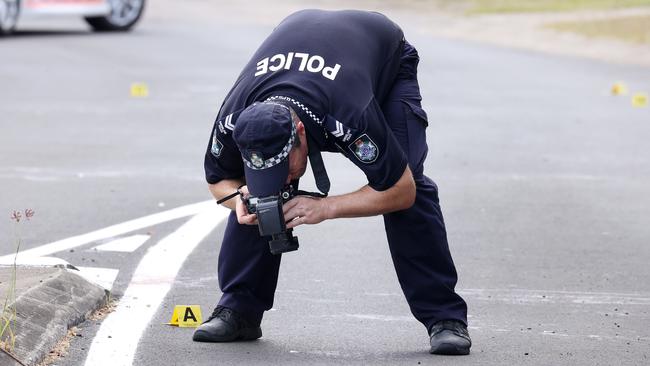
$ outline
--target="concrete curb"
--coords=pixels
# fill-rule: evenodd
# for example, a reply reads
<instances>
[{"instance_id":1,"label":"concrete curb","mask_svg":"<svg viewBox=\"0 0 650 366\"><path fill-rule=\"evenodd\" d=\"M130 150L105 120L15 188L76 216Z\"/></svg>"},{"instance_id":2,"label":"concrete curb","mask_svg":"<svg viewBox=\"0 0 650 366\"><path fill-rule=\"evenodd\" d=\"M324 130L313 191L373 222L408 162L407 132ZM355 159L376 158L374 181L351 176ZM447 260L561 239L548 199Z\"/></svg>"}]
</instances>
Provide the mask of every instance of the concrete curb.
<instances>
[{"instance_id":1,"label":"concrete curb","mask_svg":"<svg viewBox=\"0 0 650 366\"><path fill-rule=\"evenodd\" d=\"M35 365L42 361L48 353L67 333L68 329L84 321L89 314L107 303L109 296L109 291L87 280L62 266L54 267L18 266L16 270L16 299L15 303L16 315L14 333L16 337L13 352L16 357L26 365ZM13 271L13 266L0 266L0 279L5 289ZM17 363L4 353L0 352L0 365L13 365ZM3 290L4 298L7 291Z\"/></svg>"}]
</instances>

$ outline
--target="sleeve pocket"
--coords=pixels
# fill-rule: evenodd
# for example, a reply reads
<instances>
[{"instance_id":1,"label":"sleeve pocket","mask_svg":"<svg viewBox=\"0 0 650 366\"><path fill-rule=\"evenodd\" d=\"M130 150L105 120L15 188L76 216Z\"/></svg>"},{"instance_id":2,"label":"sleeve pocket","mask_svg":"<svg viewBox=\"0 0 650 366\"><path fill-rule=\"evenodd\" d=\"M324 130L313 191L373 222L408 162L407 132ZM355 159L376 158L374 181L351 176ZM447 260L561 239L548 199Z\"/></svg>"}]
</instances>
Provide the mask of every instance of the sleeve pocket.
<instances>
[{"instance_id":1,"label":"sleeve pocket","mask_svg":"<svg viewBox=\"0 0 650 366\"><path fill-rule=\"evenodd\" d=\"M412 115L417 119L426 127L428 126L428 118L426 112L417 104L411 101L402 100L402 101L407 107L407 114L411 114Z\"/></svg>"}]
</instances>

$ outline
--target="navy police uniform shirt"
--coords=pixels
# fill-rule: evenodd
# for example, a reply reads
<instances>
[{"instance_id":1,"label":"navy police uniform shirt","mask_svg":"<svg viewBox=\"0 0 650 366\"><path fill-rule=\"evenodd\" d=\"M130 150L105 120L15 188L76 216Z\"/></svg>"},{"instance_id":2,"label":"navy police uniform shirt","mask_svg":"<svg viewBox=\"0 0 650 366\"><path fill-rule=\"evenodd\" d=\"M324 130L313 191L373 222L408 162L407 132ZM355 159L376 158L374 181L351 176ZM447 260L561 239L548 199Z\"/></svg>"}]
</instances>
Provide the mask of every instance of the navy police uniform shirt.
<instances>
[{"instance_id":1,"label":"navy police uniform shirt","mask_svg":"<svg viewBox=\"0 0 650 366\"><path fill-rule=\"evenodd\" d=\"M255 102L271 100L291 107L302 120L311 139L309 148L342 153L364 172L371 187L376 190L386 190L398 181L406 167L407 159L385 121L380 105L389 92L398 72L404 38L401 28L380 13L349 10L339 11L303 10L289 16L278 25L255 53L238 78L219 111L205 158L206 180L212 184L224 179L240 178L244 176L242 158L231 135L240 111Z\"/></svg>"}]
</instances>

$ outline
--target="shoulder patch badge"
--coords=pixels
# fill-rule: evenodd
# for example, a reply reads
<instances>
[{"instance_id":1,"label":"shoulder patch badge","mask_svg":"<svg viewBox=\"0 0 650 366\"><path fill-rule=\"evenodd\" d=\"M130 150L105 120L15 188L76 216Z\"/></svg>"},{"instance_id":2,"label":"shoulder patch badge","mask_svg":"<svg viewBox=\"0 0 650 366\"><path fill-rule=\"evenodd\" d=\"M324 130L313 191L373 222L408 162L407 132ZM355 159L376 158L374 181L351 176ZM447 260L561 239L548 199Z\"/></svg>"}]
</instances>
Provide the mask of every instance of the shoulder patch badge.
<instances>
[{"instance_id":1,"label":"shoulder patch badge","mask_svg":"<svg viewBox=\"0 0 650 366\"><path fill-rule=\"evenodd\" d=\"M223 144L217 139L216 134L216 130L213 136L211 150L212 155L218 158L219 158L223 149Z\"/></svg>"},{"instance_id":2,"label":"shoulder patch badge","mask_svg":"<svg viewBox=\"0 0 650 366\"><path fill-rule=\"evenodd\" d=\"M361 162L366 163L372 163L377 159L379 152L377 145L373 142L367 134L363 134L353 142L347 146Z\"/></svg>"}]
</instances>

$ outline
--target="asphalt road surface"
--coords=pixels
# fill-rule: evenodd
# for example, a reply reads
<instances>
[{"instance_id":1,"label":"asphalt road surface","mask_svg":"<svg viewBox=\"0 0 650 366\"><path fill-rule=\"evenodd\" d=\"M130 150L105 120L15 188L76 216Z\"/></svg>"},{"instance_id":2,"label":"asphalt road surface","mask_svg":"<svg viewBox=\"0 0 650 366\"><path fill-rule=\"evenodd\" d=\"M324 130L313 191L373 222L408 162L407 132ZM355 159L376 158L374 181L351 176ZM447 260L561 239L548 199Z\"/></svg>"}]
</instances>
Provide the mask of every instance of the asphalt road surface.
<instances>
[{"instance_id":1,"label":"asphalt road surface","mask_svg":"<svg viewBox=\"0 0 650 366\"><path fill-rule=\"evenodd\" d=\"M429 356L427 332L410 314L394 274L380 217L331 221L297 229L301 250L284 256L274 309L266 314L262 324L264 337L256 342L228 344L192 343L192 329L166 326L175 304L199 304L207 317L219 297L215 265L224 226L217 220L178 263L179 271L168 281L171 287L140 331L126 322L113 334L100 333L101 320L85 322L59 365L83 365L98 336L119 342L122 333L132 333L133 365L286 364L603 365L638 365L650 363L650 219L650 108L632 108L629 98L608 95L614 81L625 80L631 90L650 90L650 71L645 69L432 38L421 30L427 20L403 8L387 14L399 22L420 53L420 85L429 117L427 174L439 184L451 247L459 273L458 291L468 300L473 353L466 357ZM24 23L18 35L0 41L0 255L14 252L17 234L27 249L178 207L210 199L202 173L202 157L218 107L248 57L279 20L301 4L253 2L220 6L209 1L159 1L153 2L139 27L130 34L91 34L79 19ZM124 294L147 251L184 226L190 215L114 236L148 235L149 239L132 252L99 251L93 248L114 238L109 237L51 254L75 265L119 270L112 291L117 299ZM341 156L325 155L334 194L350 191L364 184L363 174ZM13 209L34 209L35 217L17 226L8 218ZM151 90L147 98L130 98L129 89L132 82L145 82ZM114 358L99 363L120 364Z\"/></svg>"}]
</instances>

